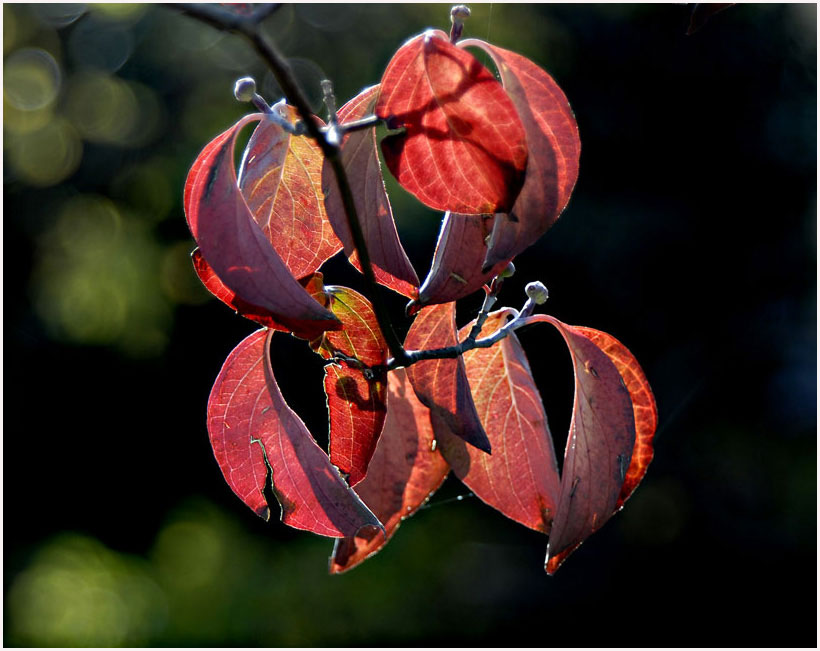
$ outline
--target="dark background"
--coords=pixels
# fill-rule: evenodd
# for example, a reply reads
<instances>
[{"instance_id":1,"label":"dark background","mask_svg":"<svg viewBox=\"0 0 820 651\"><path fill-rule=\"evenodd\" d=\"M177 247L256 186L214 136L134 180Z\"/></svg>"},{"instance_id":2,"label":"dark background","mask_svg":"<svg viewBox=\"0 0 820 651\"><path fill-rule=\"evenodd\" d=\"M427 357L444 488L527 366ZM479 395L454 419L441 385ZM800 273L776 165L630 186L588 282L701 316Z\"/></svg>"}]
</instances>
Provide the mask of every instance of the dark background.
<instances>
[{"instance_id":1,"label":"dark background","mask_svg":"<svg viewBox=\"0 0 820 651\"><path fill-rule=\"evenodd\" d=\"M279 99L275 85L246 43L159 6L4 5L4 643L8 645L816 646L816 5L739 5L715 15L699 32L686 36L691 5L475 5L465 33L523 53L553 74L576 111L582 142L580 177L569 207L550 233L516 261L518 272L502 293L502 303L520 307L525 282L539 278L551 289L546 311L567 322L613 333L637 355L653 387L660 413L655 462L626 508L581 547L552 579L542 572L546 540L472 499L441 503L467 490L452 478L376 557L344 576L326 575L332 541L259 520L231 494L211 454L204 421L207 394L225 356L253 328L199 288L187 258L192 246L180 205L184 176L200 148L249 109L232 99L233 80L251 73L269 100ZM333 79L341 103L378 79L391 54L405 39L430 26L448 29L448 5L335 5L287 5L264 23L317 101L322 77ZM562 450L572 399L572 370L558 336L541 327L521 333L544 397L557 447ZM297 340L276 338L282 390L321 442L327 438L319 365ZM440 219L387 180L400 232L420 277L429 266ZM324 271L331 282L362 286L345 262L331 261ZM478 302L470 298L459 306L463 324Z\"/></svg>"}]
</instances>

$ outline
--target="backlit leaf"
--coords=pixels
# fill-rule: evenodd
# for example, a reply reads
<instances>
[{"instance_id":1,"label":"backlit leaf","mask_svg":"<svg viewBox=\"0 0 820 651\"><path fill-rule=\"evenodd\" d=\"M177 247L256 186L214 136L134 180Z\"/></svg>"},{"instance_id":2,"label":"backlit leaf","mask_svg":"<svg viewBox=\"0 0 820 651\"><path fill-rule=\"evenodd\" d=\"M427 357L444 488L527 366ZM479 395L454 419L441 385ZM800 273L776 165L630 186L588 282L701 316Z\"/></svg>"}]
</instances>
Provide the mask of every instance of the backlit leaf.
<instances>
[{"instance_id":1,"label":"backlit leaf","mask_svg":"<svg viewBox=\"0 0 820 651\"><path fill-rule=\"evenodd\" d=\"M365 527L372 531L381 526L378 520L347 485L314 440L303 423L284 401L272 371L269 346L273 331L262 329L243 340L228 357L215 382L208 402L208 429L215 456L228 484L244 503L266 520L270 515L265 493L267 485L281 505L281 520L285 525L332 537L354 536Z\"/></svg>"},{"instance_id":2,"label":"backlit leaf","mask_svg":"<svg viewBox=\"0 0 820 651\"><path fill-rule=\"evenodd\" d=\"M419 280L400 242L393 217L392 210L385 188L378 154L374 128L354 131L346 135L341 146L341 155L351 189L376 279L380 283L409 298L415 298L418 290ZM325 193L327 214L339 239L344 243L344 249L352 264L361 271L361 266L356 253L336 180L329 162L325 161L322 180ZM337 114L339 122L343 124L357 120L371 114L378 95L379 86L373 86L364 90L340 109Z\"/></svg>"},{"instance_id":3,"label":"backlit leaf","mask_svg":"<svg viewBox=\"0 0 820 651\"><path fill-rule=\"evenodd\" d=\"M225 286L205 260L197 247L191 254L195 272L208 291L242 316L269 328L286 332L291 331L288 327L277 322L268 311L253 305L244 301L231 290ZM309 276L302 278L299 282L308 292L315 299L326 308L327 300L323 293L322 274L318 272ZM296 337L301 333L295 332Z\"/></svg>"},{"instance_id":4,"label":"backlit leaf","mask_svg":"<svg viewBox=\"0 0 820 651\"><path fill-rule=\"evenodd\" d=\"M195 162L187 178L184 199L188 224L204 258L224 285L245 302L268 311L279 323L306 336L314 336L328 329L337 329L341 326L335 317L311 297L292 275L255 221L237 185L233 156L237 133L248 123L262 119L262 115L251 115L244 118L208 144Z\"/></svg>"},{"instance_id":5,"label":"backlit leaf","mask_svg":"<svg viewBox=\"0 0 820 651\"><path fill-rule=\"evenodd\" d=\"M527 149L524 130L514 105L494 76L470 53L451 44L443 31L431 30L408 41L393 56L382 78L380 95L375 111L378 116L389 120L388 127L403 128L405 132L384 137L382 147L386 164L401 185L430 208L468 214L504 212L511 209L521 188L527 163Z\"/></svg>"},{"instance_id":6,"label":"backlit leaf","mask_svg":"<svg viewBox=\"0 0 820 651\"><path fill-rule=\"evenodd\" d=\"M383 427L386 413L386 395L387 383L383 372L367 373L353 363L342 362L325 366L325 386L330 422L330 461L343 472L349 474L348 483L352 486L363 480ZM343 324L343 330L325 333L318 352L328 359L339 353L357 360L367 367L385 365L388 357L388 348L380 330L371 303L360 294L346 287L326 286L325 290L331 310Z\"/></svg>"},{"instance_id":7,"label":"backlit leaf","mask_svg":"<svg viewBox=\"0 0 820 651\"><path fill-rule=\"evenodd\" d=\"M486 272L481 271L487 251L486 241L492 228L494 215L471 215L455 214L447 212L444 217L430 270L419 292L419 298L411 304L409 312L414 313L424 305L450 302L469 295L482 288L487 282L506 268L506 261L493 266Z\"/></svg>"},{"instance_id":8,"label":"backlit leaf","mask_svg":"<svg viewBox=\"0 0 820 651\"><path fill-rule=\"evenodd\" d=\"M332 228L325 211L324 196L321 184L324 158L320 148L311 138L292 135L272 120L262 120L255 130L245 150L239 178L239 187L256 221L295 278L301 278L314 272L329 258L343 248ZM293 124L300 118L296 109L281 103L272 108Z\"/></svg>"},{"instance_id":9,"label":"backlit leaf","mask_svg":"<svg viewBox=\"0 0 820 651\"><path fill-rule=\"evenodd\" d=\"M558 329L570 350L575 373L575 394L572 417L563 466L559 503L553 523L547 552L546 571L553 574L569 554L609 519L618 508L618 502L635 445L635 422L630 394L616 366L597 344L576 327L569 326L550 316L541 314L530 317L529 322L548 322Z\"/></svg>"},{"instance_id":10,"label":"backlit leaf","mask_svg":"<svg viewBox=\"0 0 820 651\"><path fill-rule=\"evenodd\" d=\"M472 398L463 360L460 356L452 359L432 359L418 362L407 368L408 376L420 401L446 423L452 433L470 444L488 453L492 450L491 445L482 426ZM427 350L452 346L458 343L455 319L455 303L424 307L416 317L406 337L405 348L409 350Z\"/></svg>"},{"instance_id":11,"label":"backlit leaf","mask_svg":"<svg viewBox=\"0 0 820 651\"><path fill-rule=\"evenodd\" d=\"M330 573L338 573L351 569L381 549L393 535L404 519L412 515L441 486L450 468L435 448L429 410L420 403L408 381L404 368L388 373L388 410L385 425L369 467L367 476L354 490L385 525L386 538L372 530L368 534L336 540L330 564Z\"/></svg>"},{"instance_id":12,"label":"backlit leaf","mask_svg":"<svg viewBox=\"0 0 820 651\"><path fill-rule=\"evenodd\" d=\"M509 215L497 216L484 267L488 267L517 256L543 235L557 219L568 202L578 176L580 145L577 124L565 95L549 74L523 56L477 39L467 39L459 43L460 47L474 46L483 49L493 60L499 72L503 86L516 108L524 128L529 155L524 185Z\"/></svg>"},{"instance_id":13,"label":"backlit leaf","mask_svg":"<svg viewBox=\"0 0 820 651\"><path fill-rule=\"evenodd\" d=\"M515 334L511 333L492 347L474 349L465 353L463 357L474 401L483 426L492 445L493 455L487 455L437 427L436 433L442 453L458 477L479 498L508 517L535 530L548 534L557 507L560 487L557 462L544 408L525 354ZM508 308L489 314L480 337L490 336L505 324L513 314ZM460 331L460 339L467 336L472 323Z\"/></svg>"},{"instance_id":14,"label":"backlit leaf","mask_svg":"<svg viewBox=\"0 0 820 651\"><path fill-rule=\"evenodd\" d=\"M589 339L604 352L615 365L624 381L631 398L636 429L636 439L632 457L618 501L615 509L620 509L625 501L629 498L643 478L654 455L653 442L658 420L657 408L651 388L639 364L631 352L616 339L609 334L589 328L575 326L575 330Z\"/></svg>"}]
</instances>

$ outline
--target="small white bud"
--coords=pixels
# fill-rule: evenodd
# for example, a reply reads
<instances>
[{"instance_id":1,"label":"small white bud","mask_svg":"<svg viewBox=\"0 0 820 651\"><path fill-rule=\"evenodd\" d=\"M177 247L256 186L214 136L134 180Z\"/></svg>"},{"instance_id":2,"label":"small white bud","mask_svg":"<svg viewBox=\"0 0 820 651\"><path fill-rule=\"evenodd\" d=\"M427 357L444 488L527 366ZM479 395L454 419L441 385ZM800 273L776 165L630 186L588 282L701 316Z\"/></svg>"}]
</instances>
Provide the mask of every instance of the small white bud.
<instances>
[{"instance_id":1,"label":"small white bud","mask_svg":"<svg viewBox=\"0 0 820 651\"><path fill-rule=\"evenodd\" d=\"M538 305L544 304L548 299L549 295L548 290L544 284L539 281L535 281L526 285L525 289L526 295Z\"/></svg>"},{"instance_id":2,"label":"small white bud","mask_svg":"<svg viewBox=\"0 0 820 651\"><path fill-rule=\"evenodd\" d=\"M252 101L256 93L256 84L254 79L250 77L245 77L236 81L234 90L234 94L237 100L243 102L248 102Z\"/></svg>"},{"instance_id":3,"label":"small white bud","mask_svg":"<svg viewBox=\"0 0 820 651\"><path fill-rule=\"evenodd\" d=\"M507 266L499 275L502 278L508 278L513 276L516 270L514 264L510 261Z\"/></svg>"},{"instance_id":4,"label":"small white bud","mask_svg":"<svg viewBox=\"0 0 820 651\"><path fill-rule=\"evenodd\" d=\"M470 17L471 13L470 9L465 5L457 5L452 7L450 12L451 18L451 22L462 21Z\"/></svg>"}]
</instances>

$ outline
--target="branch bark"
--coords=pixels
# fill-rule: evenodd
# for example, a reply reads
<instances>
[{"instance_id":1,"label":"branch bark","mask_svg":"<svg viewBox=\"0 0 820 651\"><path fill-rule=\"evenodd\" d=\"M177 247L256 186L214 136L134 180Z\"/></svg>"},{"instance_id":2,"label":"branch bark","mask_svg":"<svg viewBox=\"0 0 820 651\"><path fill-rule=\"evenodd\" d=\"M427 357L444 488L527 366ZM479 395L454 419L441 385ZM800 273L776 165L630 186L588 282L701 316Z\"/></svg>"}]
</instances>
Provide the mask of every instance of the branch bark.
<instances>
[{"instance_id":1,"label":"branch bark","mask_svg":"<svg viewBox=\"0 0 820 651\"><path fill-rule=\"evenodd\" d=\"M384 303L380 296L380 288L377 284L350 186L341 158L339 144L330 143L315 120L308 101L297 82L287 61L273 42L266 38L259 28L260 21L280 8L278 4L261 8L248 15L239 15L212 4L193 4L169 3L168 6L179 10L183 13L221 30L236 32L246 38L272 71L288 102L296 108L307 130L307 135L316 141L332 168L340 193L351 233L377 320L393 357L402 365L409 361L408 356L394 330Z\"/></svg>"}]
</instances>

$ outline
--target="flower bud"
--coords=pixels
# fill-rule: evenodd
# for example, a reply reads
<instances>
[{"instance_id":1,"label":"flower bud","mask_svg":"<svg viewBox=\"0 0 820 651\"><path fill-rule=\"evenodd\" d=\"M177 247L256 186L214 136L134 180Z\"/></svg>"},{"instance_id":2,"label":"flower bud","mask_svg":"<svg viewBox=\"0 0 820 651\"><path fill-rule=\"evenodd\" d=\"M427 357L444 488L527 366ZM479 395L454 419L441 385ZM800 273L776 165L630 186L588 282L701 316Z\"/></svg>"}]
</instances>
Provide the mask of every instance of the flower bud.
<instances>
[{"instance_id":1,"label":"flower bud","mask_svg":"<svg viewBox=\"0 0 820 651\"><path fill-rule=\"evenodd\" d=\"M513 276L516 270L514 264L510 261L505 269L500 272L499 277L503 279L504 278L508 278Z\"/></svg>"},{"instance_id":2,"label":"flower bud","mask_svg":"<svg viewBox=\"0 0 820 651\"><path fill-rule=\"evenodd\" d=\"M535 281L526 285L525 290L527 296L537 304L540 305L545 303L549 297L548 290L544 284L539 281Z\"/></svg>"},{"instance_id":3,"label":"flower bud","mask_svg":"<svg viewBox=\"0 0 820 651\"><path fill-rule=\"evenodd\" d=\"M234 90L234 94L237 100L243 102L248 102L252 101L256 93L256 84L254 79L250 77L245 77L236 81Z\"/></svg>"}]
</instances>

